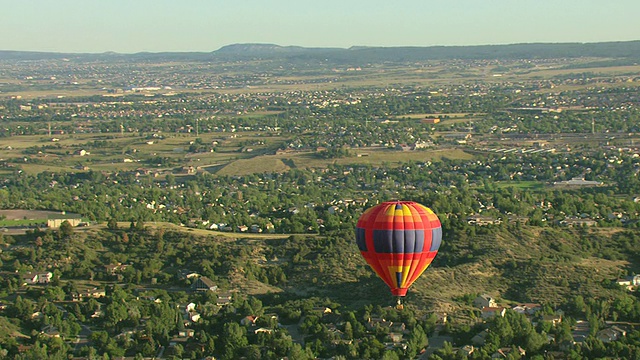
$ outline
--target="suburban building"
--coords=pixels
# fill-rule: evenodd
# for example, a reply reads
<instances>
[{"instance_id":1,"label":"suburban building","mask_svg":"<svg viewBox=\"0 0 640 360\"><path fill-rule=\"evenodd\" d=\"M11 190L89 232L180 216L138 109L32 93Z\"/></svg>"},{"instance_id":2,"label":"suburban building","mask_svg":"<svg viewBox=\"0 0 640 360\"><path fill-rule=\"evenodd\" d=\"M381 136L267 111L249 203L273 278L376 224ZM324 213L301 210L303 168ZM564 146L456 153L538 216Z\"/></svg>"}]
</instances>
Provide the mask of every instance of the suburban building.
<instances>
[{"instance_id":1,"label":"suburban building","mask_svg":"<svg viewBox=\"0 0 640 360\"><path fill-rule=\"evenodd\" d=\"M53 278L53 274L50 272L28 272L22 275L22 280L23 284L31 285L34 284L46 284L50 283Z\"/></svg>"},{"instance_id":2,"label":"suburban building","mask_svg":"<svg viewBox=\"0 0 640 360\"><path fill-rule=\"evenodd\" d=\"M626 287L626 289L631 291L632 290L639 286L640 286L640 275L635 275L631 276L628 276L617 280L616 282L618 285Z\"/></svg>"},{"instance_id":3,"label":"suburban building","mask_svg":"<svg viewBox=\"0 0 640 360\"><path fill-rule=\"evenodd\" d=\"M482 308L482 319L488 319L497 316L504 317L504 316L506 312L506 308L502 307L486 307Z\"/></svg>"},{"instance_id":4,"label":"suburban building","mask_svg":"<svg viewBox=\"0 0 640 360\"><path fill-rule=\"evenodd\" d=\"M59 228L64 221L68 221L71 226L75 227L79 225L82 221L81 215L75 214L68 214L64 212L60 214L52 214L48 216L47 223L47 227L54 229Z\"/></svg>"},{"instance_id":5,"label":"suburban building","mask_svg":"<svg viewBox=\"0 0 640 360\"><path fill-rule=\"evenodd\" d=\"M474 299L474 306L478 308L491 307L497 307L497 304L494 298L489 295L485 294L479 296Z\"/></svg>"},{"instance_id":6,"label":"suburban building","mask_svg":"<svg viewBox=\"0 0 640 360\"><path fill-rule=\"evenodd\" d=\"M218 287L217 286L210 278L203 276L199 278L192 284L191 289L194 291L216 291Z\"/></svg>"},{"instance_id":7,"label":"suburban building","mask_svg":"<svg viewBox=\"0 0 640 360\"><path fill-rule=\"evenodd\" d=\"M602 342L607 343L618 340L625 336L626 336L626 331L616 326L613 326L613 327L601 330L596 334L596 338L597 338L602 341Z\"/></svg>"}]
</instances>

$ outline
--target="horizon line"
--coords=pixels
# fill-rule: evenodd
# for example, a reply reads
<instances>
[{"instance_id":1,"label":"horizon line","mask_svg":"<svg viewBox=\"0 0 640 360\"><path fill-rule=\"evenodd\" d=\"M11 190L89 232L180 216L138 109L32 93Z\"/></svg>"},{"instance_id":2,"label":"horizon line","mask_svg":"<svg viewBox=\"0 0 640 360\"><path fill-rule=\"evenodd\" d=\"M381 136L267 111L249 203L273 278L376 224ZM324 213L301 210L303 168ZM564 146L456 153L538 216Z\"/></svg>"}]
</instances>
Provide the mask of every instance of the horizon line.
<instances>
[{"instance_id":1,"label":"horizon line","mask_svg":"<svg viewBox=\"0 0 640 360\"><path fill-rule=\"evenodd\" d=\"M175 53L193 54L196 53L204 54L209 53L214 53L228 47L253 45L262 46L273 46L281 48L320 49L343 50L377 49L414 48L441 48L445 47L450 48L475 47L498 46L535 45L562 45L577 44L581 45L592 44L619 43L628 43L640 41L640 39L634 40L620 40L584 42L579 41L561 42L546 42L542 41L530 42L502 43L473 44L461 45L396 45L390 46L368 45L352 45L348 47L316 46L288 45L281 45L273 43L261 43L257 42L239 43L233 43L222 46L214 50L173 50L151 51L121 52L110 50L99 52L87 52L32 50L22 50L0 49L0 52L31 53L52 54L91 55L103 55L107 54L120 55L152 54Z\"/></svg>"}]
</instances>

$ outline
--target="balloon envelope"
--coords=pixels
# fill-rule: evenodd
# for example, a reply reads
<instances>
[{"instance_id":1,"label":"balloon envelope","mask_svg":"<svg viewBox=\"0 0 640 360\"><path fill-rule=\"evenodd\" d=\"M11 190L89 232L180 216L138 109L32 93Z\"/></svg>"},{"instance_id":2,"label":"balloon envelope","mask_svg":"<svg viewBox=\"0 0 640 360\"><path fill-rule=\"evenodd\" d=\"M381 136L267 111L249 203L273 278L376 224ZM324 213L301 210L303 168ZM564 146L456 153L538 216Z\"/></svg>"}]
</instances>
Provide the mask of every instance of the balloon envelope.
<instances>
[{"instance_id":1,"label":"balloon envelope","mask_svg":"<svg viewBox=\"0 0 640 360\"><path fill-rule=\"evenodd\" d=\"M418 203L410 201L393 201L380 204L366 210L359 219L356 228L356 241L361 254L376 273L390 288L393 296L405 296L409 287L427 268L431 263L436 255L442 239L442 233L440 221L432 210Z\"/></svg>"}]
</instances>

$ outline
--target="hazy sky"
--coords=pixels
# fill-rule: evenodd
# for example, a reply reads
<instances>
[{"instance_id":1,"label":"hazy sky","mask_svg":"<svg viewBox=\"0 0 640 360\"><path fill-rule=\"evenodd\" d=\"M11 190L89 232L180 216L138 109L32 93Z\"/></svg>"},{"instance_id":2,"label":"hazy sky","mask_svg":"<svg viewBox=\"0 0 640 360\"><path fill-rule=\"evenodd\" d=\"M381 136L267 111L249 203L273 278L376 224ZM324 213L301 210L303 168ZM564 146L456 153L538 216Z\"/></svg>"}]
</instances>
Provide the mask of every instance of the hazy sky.
<instances>
[{"instance_id":1,"label":"hazy sky","mask_svg":"<svg viewBox=\"0 0 640 360\"><path fill-rule=\"evenodd\" d=\"M380 46L415 46L497 44L534 42L587 42L640 40L640 0L386 0L223 0L0 0L0 50L24 50L70 52L98 52L113 51L127 53L146 51L213 51L225 45L236 43L268 43L314 47L349 47L355 45Z\"/></svg>"}]
</instances>

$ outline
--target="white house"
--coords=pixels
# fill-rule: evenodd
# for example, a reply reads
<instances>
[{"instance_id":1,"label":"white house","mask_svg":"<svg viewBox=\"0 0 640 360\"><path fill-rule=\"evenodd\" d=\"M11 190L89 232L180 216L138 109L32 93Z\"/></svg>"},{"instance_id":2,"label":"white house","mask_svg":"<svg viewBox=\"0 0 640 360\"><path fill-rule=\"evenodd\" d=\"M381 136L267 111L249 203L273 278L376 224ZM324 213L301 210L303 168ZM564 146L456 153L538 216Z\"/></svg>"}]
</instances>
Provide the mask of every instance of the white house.
<instances>
[{"instance_id":1,"label":"white house","mask_svg":"<svg viewBox=\"0 0 640 360\"><path fill-rule=\"evenodd\" d=\"M479 308L490 307L497 307L497 304L494 298L489 295L485 294L479 296L474 299L474 306Z\"/></svg>"}]
</instances>

